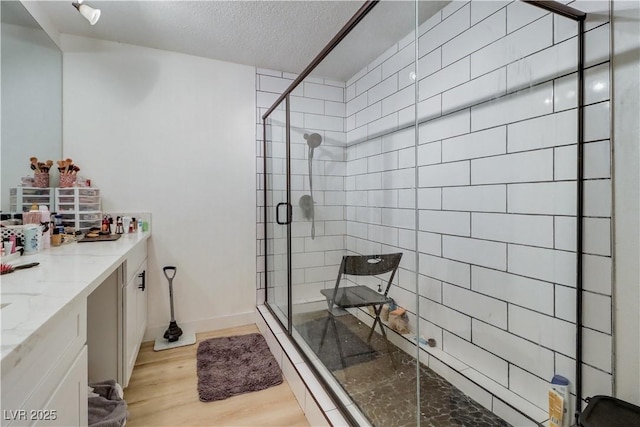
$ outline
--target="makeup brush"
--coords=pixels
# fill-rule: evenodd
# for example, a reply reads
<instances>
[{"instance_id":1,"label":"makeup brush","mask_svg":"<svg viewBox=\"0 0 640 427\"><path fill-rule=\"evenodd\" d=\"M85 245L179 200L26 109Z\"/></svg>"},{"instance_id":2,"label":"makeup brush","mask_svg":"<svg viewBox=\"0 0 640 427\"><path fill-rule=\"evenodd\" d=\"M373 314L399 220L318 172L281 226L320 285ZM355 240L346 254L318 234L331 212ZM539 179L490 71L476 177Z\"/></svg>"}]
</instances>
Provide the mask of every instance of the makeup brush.
<instances>
[{"instance_id":1,"label":"makeup brush","mask_svg":"<svg viewBox=\"0 0 640 427\"><path fill-rule=\"evenodd\" d=\"M24 264L16 266L15 267L9 264L6 264L2 263L0 267L0 274L7 274L11 273L16 270L25 269L27 269L39 265L39 262L31 262L33 263Z\"/></svg>"},{"instance_id":2,"label":"makeup brush","mask_svg":"<svg viewBox=\"0 0 640 427\"><path fill-rule=\"evenodd\" d=\"M39 172L38 164L37 159L38 161L37 157L31 157L30 159L31 165L31 169Z\"/></svg>"}]
</instances>

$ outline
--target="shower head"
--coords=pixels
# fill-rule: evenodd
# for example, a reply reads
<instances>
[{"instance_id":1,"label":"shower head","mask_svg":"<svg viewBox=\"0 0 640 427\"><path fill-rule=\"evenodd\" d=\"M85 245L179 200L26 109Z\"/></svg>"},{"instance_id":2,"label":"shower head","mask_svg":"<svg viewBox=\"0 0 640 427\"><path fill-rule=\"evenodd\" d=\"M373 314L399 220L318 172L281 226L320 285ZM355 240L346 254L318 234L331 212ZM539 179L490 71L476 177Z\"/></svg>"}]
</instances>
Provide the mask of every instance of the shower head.
<instances>
[{"instance_id":1,"label":"shower head","mask_svg":"<svg viewBox=\"0 0 640 427\"><path fill-rule=\"evenodd\" d=\"M311 133L313 134L304 134L304 137L307 142L308 146L312 149L316 148L321 145L322 141L322 137L320 134L316 133Z\"/></svg>"}]
</instances>

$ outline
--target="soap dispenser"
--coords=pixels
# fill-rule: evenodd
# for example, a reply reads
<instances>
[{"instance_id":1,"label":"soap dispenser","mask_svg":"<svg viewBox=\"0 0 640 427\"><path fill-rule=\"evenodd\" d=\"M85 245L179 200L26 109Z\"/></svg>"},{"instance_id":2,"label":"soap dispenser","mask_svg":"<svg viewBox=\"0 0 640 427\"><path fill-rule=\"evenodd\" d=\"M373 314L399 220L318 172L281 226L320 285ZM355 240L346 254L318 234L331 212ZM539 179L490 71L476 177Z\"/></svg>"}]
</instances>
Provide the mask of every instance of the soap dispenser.
<instances>
[{"instance_id":1,"label":"soap dispenser","mask_svg":"<svg viewBox=\"0 0 640 427\"><path fill-rule=\"evenodd\" d=\"M41 214L40 222L42 229L42 249L46 249L50 247L50 235L51 237L50 228L50 222L51 220L50 213L46 205L39 205L40 216Z\"/></svg>"}]
</instances>

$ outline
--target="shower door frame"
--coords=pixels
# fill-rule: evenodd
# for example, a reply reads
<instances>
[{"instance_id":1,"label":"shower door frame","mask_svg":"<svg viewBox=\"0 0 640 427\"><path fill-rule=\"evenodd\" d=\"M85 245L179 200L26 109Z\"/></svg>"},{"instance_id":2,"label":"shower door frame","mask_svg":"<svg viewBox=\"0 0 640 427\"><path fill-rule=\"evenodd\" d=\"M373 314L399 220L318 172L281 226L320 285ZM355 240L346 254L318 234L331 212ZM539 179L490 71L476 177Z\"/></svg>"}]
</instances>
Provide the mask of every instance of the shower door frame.
<instances>
[{"instance_id":1,"label":"shower door frame","mask_svg":"<svg viewBox=\"0 0 640 427\"><path fill-rule=\"evenodd\" d=\"M289 154L290 142L290 101L289 96L330 53L362 20L381 0L366 0L360 8L300 74L274 102L270 108L262 115L263 125L263 168L265 172L263 177L264 207L264 228L265 272L268 271L267 262L268 257L267 210L267 127L266 120L282 102L286 101L285 143L287 147L286 173L287 215L287 299L287 319L286 332L289 339L325 390L335 403L336 407L351 425L358 426L357 422L353 416L342 404L336 392L323 380L320 373L293 337L292 315L291 244L291 159ZM575 414L582 412L582 319L583 303L582 299L583 287L583 229L584 205L584 89L585 50L584 46L586 13L553 0L518 0L576 22L578 27L577 42L577 75L578 82L577 95L577 148L576 163L577 167L576 186L576 330L576 353ZM268 275L265 273L265 306L283 328L285 326L269 305L268 294ZM416 275L420 269L416 266Z\"/></svg>"},{"instance_id":2,"label":"shower door frame","mask_svg":"<svg viewBox=\"0 0 640 427\"><path fill-rule=\"evenodd\" d=\"M325 391L330 397L346 421L353 426L358 426L358 422L351 413L345 408L337 394L326 382L322 380L322 376L291 334L293 330L292 319L292 291L291 268L292 254L291 247L292 243L291 238L291 158L289 154L290 142L290 103L289 95L299 85L360 22L376 5L381 0L367 0L312 61L274 102L270 108L262 115L263 137L263 172L264 214L265 225L264 230L264 272L268 272L268 238L266 221L268 217L267 194L268 190L267 183L267 125L266 120L271 114L282 102L286 101L285 143L287 147L286 167L287 223L287 296L288 300L287 307L287 325L284 325L269 304L268 295L268 275L265 273L265 306L280 325L285 328L288 338L316 377Z\"/></svg>"},{"instance_id":3,"label":"shower door frame","mask_svg":"<svg viewBox=\"0 0 640 427\"><path fill-rule=\"evenodd\" d=\"M287 332L291 329L292 325L291 320L292 309L290 303L292 298L291 279L291 270L290 266L291 260L291 225L292 211L290 202L291 198L290 187L291 187L290 172L290 128L288 125L290 118L289 94L282 99L285 103L285 159L286 163L285 172L285 202L277 203L272 199L273 208L275 209L275 224L282 226L286 226L286 239L287 299ZM265 302L269 300L267 283L268 283L269 272L268 267L269 262L268 229L269 211L268 184L268 171L267 126L266 117L263 120L263 165L264 225L264 245L265 297ZM279 208L281 204L286 204L286 220L282 224L279 220ZM271 313L283 327L279 314L278 316L267 303L267 307ZM273 106L272 110L278 107L283 101L280 101Z\"/></svg>"}]
</instances>

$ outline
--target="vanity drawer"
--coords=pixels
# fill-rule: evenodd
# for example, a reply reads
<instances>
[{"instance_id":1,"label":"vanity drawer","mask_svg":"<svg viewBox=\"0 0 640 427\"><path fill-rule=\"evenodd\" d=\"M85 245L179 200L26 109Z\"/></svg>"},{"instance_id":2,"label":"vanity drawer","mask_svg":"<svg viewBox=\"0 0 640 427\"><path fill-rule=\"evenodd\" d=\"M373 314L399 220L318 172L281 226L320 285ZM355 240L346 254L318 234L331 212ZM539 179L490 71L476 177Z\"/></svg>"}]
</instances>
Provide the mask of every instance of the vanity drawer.
<instances>
[{"instance_id":1,"label":"vanity drawer","mask_svg":"<svg viewBox=\"0 0 640 427\"><path fill-rule=\"evenodd\" d=\"M2 361L2 389L12 391L2 395L2 412L21 410L27 401L33 404L40 401L45 404L64 374L68 371L85 344L86 338L87 315L86 310L86 299L78 297L78 301L73 302L52 318L29 338L23 345L15 350L24 353L23 358L18 358L12 366L7 366L8 362Z\"/></svg>"},{"instance_id":2,"label":"vanity drawer","mask_svg":"<svg viewBox=\"0 0 640 427\"><path fill-rule=\"evenodd\" d=\"M147 245L146 240L139 243L127 253L126 262L126 279L123 284L129 283L136 273L139 268L147 257Z\"/></svg>"},{"instance_id":3,"label":"vanity drawer","mask_svg":"<svg viewBox=\"0 0 640 427\"><path fill-rule=\"evenodd\" d=\"M20 426L24 425L35 426L69 427L74 426L82 427L88 425L88 404L87 345L81 348L80 354L75 356L71 366L67 368L65 364L59 362L43 381L37 391L33 393L23 408L27 420L17 420L10 426ZM73 359L73 354L67 355Z\"/></svg>"}]
</instances>

